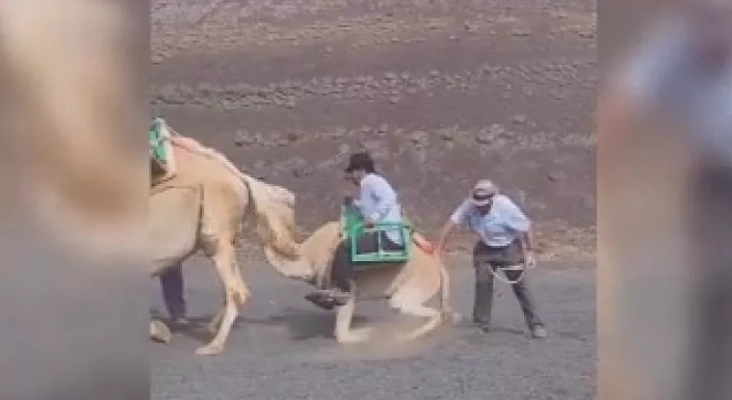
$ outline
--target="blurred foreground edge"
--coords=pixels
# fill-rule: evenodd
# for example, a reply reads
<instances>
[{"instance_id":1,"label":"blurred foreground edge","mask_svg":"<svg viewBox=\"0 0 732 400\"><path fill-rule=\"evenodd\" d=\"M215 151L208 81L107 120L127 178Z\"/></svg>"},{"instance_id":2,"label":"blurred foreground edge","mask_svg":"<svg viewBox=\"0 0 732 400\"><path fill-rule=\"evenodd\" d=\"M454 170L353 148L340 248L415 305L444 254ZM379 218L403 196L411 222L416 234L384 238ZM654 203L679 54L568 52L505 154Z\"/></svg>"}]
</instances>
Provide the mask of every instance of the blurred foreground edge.
<instances>
[{"instance_id":1,"label":"blurred foreground edge","mask_svg":"<svg viewBox=\"0 0 732 400\"><path fill-rule=\"evenodd\" d=\"M142 0L129 1L81 0L1 0L0 5L0 87L4 88L0 101L0 189L0 223L2 267L0 271L0 398L4 400L47 399L89 399L132 400L149 398L149 366L146 355L148 306L145 288L149 278L144 269L147 184L146 144L149 43L149 2Z\"/></svg>"},{"instance_id":2,"label":"blurred foreground edge","mask_svg":"<svg viewBox=\"0 0 732 400\"><path fill-rule=\"evenodd\" d=\"M643 33L648 35L615 67L602 88L598 109L598 392L600 400L732 400L732 241L732 39L730 3L685 0Z\"/></svg>"}]
</instances>

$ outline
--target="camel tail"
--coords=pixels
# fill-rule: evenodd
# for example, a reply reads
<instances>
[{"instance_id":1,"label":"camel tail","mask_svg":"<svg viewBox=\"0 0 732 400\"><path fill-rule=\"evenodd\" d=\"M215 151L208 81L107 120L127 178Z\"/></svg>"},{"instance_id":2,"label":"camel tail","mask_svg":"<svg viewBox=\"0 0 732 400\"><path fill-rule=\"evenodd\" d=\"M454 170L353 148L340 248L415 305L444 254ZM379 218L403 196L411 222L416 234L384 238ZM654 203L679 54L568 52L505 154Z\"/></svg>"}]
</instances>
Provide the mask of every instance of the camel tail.
<instances>
[{"instance_id":1,"label":"camel tail","mask_svg":"<svg viewBox=\"0 0 732 400\"><path fill-rule=\"evenodd\" d=\"M449 288L450 284L449 275L445 266L435 248L433 244L429 242L415 231L413 234L413 240L419 249L425 252L429 257L434 257L439 266L440 284L438 303L440 309L444 316L451 316L454 321L458 321L460 319L460 315L452 311L452 310L449 304L449 297L450 293Z\"/></svg>"},{"instance_id":2,"label":"camel tail","mask_svg":"<svg viewBox=\"0 0 732 400\"><path fill-rule=\"evenodd\" d=\"M440 290L439 305L441 310L445 313L451 312L449 305L449 277L446 270L440 261L440 266L439 270L440 276Z\"/></svg>"},{"instance_id":3,"label":"camel tail","mask_svg":"<svg viewBox=\"0 0 732 400\"><path fill-rule=\"evenodd\" d=\"M439 307L443 317L450 317L455 324L460 321L462 317L459 313L453 311L449 304L450 286L449 274L444 264L441 260L438 260L439 264L439 268L440 280ZM436 253L434 256L439 257Z\"/></svg>"}]
</instances>

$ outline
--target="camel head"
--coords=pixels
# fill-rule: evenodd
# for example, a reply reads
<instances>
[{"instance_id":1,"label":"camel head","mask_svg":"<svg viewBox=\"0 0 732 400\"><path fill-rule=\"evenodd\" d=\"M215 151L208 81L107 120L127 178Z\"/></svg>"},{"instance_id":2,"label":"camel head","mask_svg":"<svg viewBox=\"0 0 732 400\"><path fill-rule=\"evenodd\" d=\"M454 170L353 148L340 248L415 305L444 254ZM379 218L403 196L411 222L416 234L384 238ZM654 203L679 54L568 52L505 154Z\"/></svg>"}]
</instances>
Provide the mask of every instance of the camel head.
<instances>
[{"instance_id":1,"label":"camel head","mask_svg":"<svg viewBox=\"0 0 732 400\"><path fill-rule=\"evenodd\" d=\"M265 246L264 252L268 262L284 276L293 279L301 280L313 284L319 279L328 268L334 253L341 239L340 223L337 221L332 221L323 225L316 230L304 241L298 247L298 257L293 259L279 253L275 247L269 245Z\"/></svg>"}]
</instances>

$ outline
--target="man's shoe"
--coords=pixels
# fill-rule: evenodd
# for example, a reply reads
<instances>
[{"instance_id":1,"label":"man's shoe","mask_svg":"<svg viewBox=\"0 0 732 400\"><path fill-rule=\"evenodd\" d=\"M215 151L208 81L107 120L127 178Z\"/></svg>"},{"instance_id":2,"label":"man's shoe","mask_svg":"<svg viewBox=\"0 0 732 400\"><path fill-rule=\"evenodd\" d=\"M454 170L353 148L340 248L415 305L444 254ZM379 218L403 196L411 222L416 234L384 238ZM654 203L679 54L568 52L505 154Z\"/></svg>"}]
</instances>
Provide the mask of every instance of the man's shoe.
<instances>
[{"instance_id":1,"label":"man's shoe","mask_svg":"<svg viewBox=\"0 0 732 400\"><path fill-rule=\"evenodd\" d=\"M535 325L531 330L531 334L533 338L537 338L541 339L542 338L546 338L548 335L547 331L544 326L540 325Z\"/></svg>"},{"instance_id":2,"label":"man's shoe","mask_svg":"<svg viewBox=\"0 0 732 400\"><path fill-rule=\"evenodd\" d=\"M320 308L327 310L331 310L335 305L335 301L328 297L322 293L317 292L313 292L306 295L304 298Z\"/></svg>"},{"instance_id":3,"label":"man's shoe","mask_svg":"<svg viewBox=\"0 0 732 400\"><path fill-rule=\"evenodd\" d=\"M477 318L473 317L472 322L482 331L486 333L490 330L489 323L488 321L481 320Z\"/></svg>"},{"instance_id":4,"label":"man's shoe","mask_svg":"<svg viewBox=\"0 0 732 400\"><path fill-rule=\"evenodd\" d=\"M341 306L346 304L350 298L351 297L351 293L343 291L337 288L332 290L329 294L330 298L334 300L337 304Z\"/></svg>"},{"instance_id":5,"label":"man's shoe","mask_svg":"<svg viewBox=\"0 0 732 400\"><path fill-rule=\"evenodd\" d=\"M182 327L187 326L191 323L190 322L189 320L182 316L171 316L170 320L172 324L178 327Z\"/></svg>"},{"instance_id":6,"label":"man's shoe","mask_svg":"<svg viewBox=\"0 0 732 400\"><path fill-rule=\"evenodd\" d=\"M336 288L329 289L317 290L306 295L305 298L321 308L330 309L337 305L341 306L346 304L351 296L350 293L342 291Z\"/></svg>"}]
</instances>

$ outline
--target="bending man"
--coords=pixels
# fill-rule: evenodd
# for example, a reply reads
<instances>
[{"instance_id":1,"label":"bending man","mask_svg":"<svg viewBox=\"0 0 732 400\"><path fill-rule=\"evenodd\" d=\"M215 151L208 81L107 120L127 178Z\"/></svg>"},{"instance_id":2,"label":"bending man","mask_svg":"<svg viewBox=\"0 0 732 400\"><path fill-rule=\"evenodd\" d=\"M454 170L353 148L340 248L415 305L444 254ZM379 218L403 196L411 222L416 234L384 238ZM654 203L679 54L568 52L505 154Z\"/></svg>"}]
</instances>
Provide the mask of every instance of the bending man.
<instances>
[{"instance_id":1,"label":"bending man","mask_svg":"<svg viewBox=\"0 0 732 400\"><path fill-rule=\"evenodd\" d=\"M473 255L473 263L476 273L473 319L484 331L488 332L491 315L493 291L493 274L498 268L526 264L533 264L532 239L529 220L515 203L508 197L499 193L494 184L488 180L481 180L474 187L469 198L464 201L453 213L443 228L437 247L438 251L442 252L445 243L455 226L467 226L479 239L474 248ZM526 276L511 287L520 304L528 326L533 337L542 338L547 335L544 325L536 313L535 306L527 285ZM503 271L511 281L516 281L522 272L515 270L507 270Z\"/></svg>"}]
</instances>

